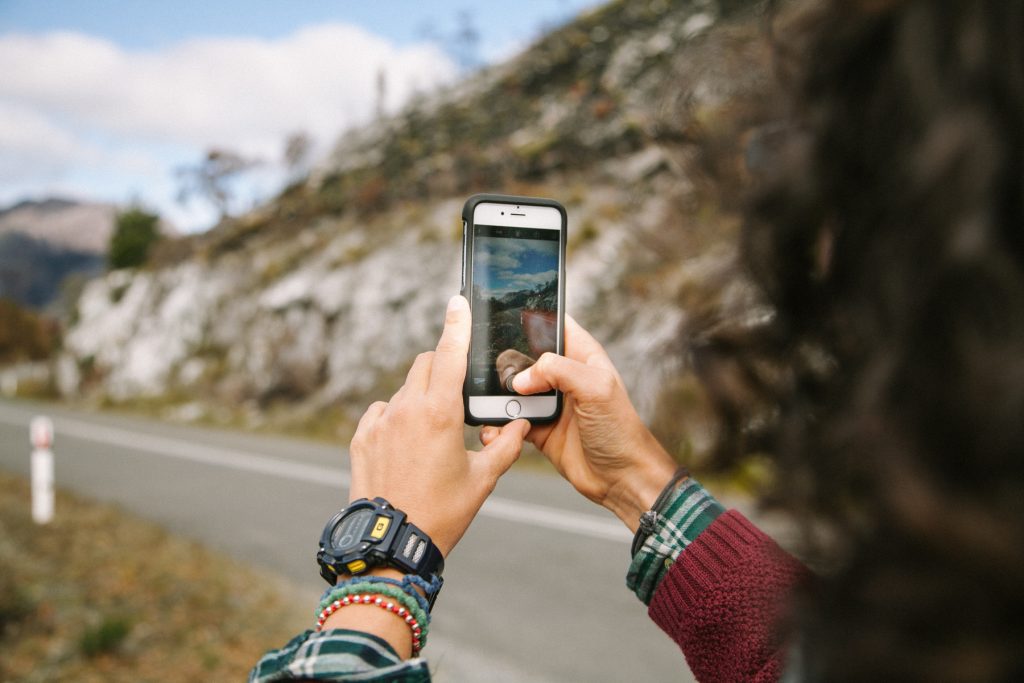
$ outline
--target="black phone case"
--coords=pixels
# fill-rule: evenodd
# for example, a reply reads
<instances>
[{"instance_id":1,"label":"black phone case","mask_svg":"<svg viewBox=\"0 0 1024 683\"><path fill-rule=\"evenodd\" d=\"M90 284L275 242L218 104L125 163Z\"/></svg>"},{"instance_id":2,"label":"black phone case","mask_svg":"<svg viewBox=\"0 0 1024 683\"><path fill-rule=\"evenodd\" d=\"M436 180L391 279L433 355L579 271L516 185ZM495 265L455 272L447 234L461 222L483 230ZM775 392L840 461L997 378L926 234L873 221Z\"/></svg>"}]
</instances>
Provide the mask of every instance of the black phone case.
<instances>
[{"instance_id":1,"label":"black phone case","mask_svg":"<svg viewBox=\"0 0 1024 683\"><path fill-rule=\"evenodd\" d=\"M467 292L472 292L471 255L473 251L473 214L477 205L484 202L553 207L559 211L562 217L562 229L559 241L559 284L558 301L559 325L562 332L558 337L557 353L564 356L565 274L565 263L568 223L566 210L558 201L543 198L493 194L474 194L466 200L462 211L463 229L462 278L461 295L469 299ZM491 425L502 425L512 421L512 418L476 418L469 413L468 372L463 389L464 415L465 423L470 426ZM530 418L531 423L541 424L555 422L561 414L563 403L562 392L556 392L556 406L554 414L546 419Z\"/></svg>"}]
</instances>

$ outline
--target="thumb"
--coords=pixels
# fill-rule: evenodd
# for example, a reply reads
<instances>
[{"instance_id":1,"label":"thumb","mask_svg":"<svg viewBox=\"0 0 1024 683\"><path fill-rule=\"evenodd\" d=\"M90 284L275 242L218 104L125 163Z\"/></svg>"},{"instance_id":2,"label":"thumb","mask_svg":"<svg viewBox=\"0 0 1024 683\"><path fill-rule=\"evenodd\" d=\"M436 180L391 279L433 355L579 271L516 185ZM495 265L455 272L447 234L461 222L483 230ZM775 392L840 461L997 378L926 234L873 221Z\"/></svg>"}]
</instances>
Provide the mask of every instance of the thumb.
<instances>
[{"instance_id":1,"label":"thumb","mask_svg":"<svg viewBox=\"0 0 1024 683\"><path fill-rule=\"evenodd\" d=\"M513 387L518 393L528 395L555 389L584 399L594 387L602 386L602 380L614 377L607 370L591 366L576 360L552 353L545 353L529 368L517 374L513 380Z\"/></svg>"},{"instance_id":2,"label":"thumb","mask_svg":"<svg viewBox=\"0 0 1024 683\"><path fill-rule=\"evenodd\" d=\"M505 473L518 458L521 452L524 440L531 427L530 423L524 419L518 419L503 426L498 433L480 452L485 458L495 480Z\"/></svg>"},{"instance_id":3,"label":"thumb","mask_svg":"<svg viewBox=\"0 0 1024 683\"><path fill-rule=\"evenodd\" d=\"M486 426L481 428L479 435L479 439L482 445L486 446L493 442L497 438L500 433L500 428L493 426Z\"/></svg>"}]
</instances>

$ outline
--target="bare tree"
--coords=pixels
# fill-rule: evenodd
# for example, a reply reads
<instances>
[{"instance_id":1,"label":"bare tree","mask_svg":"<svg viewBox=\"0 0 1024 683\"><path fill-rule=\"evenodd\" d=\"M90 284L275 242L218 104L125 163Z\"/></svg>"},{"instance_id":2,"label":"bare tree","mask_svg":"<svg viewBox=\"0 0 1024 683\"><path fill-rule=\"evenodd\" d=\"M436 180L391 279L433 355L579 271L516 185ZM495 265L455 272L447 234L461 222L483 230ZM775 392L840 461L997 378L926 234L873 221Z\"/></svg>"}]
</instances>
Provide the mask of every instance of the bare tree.
<instances>
[{"instance_id":1,"label":"bare tree","mask_svg":"<svg viewBox=\"0 0 1024 683\"><path fill-rule=\"evenodd\" d=\"M378 120L383 118L385 111L385 107L387 95L387 76L385 68L381 67L377 69L376 83L375 116Z\"/></svg>"},{"instance_id":2,"label":"bare tree","mask_svg":"<svg viewBox=\"0 0 1024 683\"><path fill-rule=\"evenodd\" d=\"M452 31L440 30L432 20L428 20L420 24L417 29L417 33L425 40L435 43L458 63L459 67L464 71L471 71L481 65L480 48L481 35L476 25L474 12L469 9L461 9L455 16L455 26Z\"/></svg>"},{"instance_id":3,"label":"bare tree","mask_svg":"<svg viewBox=\"0 0 1024 683\"><path fill-rule=\"evenodd\" d=\"M479 66L481 62L479 54L480 38L480 33L476 26L473 11L464 8L457 15L457 25L454 35L455 56L464 71L470 71Z\"/></svg>"},{"instance_id":4,"label":"bare tree","mask_svg":"<svg viewBox=\"0 0 1024 683\"><path fill-rule=\"evenodd\" d=\"M234 151L212 147L196 165L179 167L176 172L179 183L178 201L184 203L195 197L210 202L218 212L222 220L229 217L234 190L231 185L239 176L260 164L258 160L247 158Z\"/></svg>"},{"instance_id":5,"label":"bare tree","mask_svg":"<svg viewBox=\"0 0 1024 683\"><path fill-rule=\"evenodd\" d=\"M303 131L295 131L286 138L283 156L283 161L288 173L290 183L298 182L308 172L313 143L310 135Z\"/></svg>"}]
</instances>

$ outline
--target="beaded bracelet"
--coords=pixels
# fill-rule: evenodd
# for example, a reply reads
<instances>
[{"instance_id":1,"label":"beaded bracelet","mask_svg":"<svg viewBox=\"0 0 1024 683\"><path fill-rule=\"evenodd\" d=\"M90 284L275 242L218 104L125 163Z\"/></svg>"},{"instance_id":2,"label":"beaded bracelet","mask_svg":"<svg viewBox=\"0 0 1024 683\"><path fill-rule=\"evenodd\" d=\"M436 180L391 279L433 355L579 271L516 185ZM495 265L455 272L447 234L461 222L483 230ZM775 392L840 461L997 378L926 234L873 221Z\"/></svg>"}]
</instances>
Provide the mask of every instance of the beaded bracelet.
<instances>
[{"instance_id":1,"label":"beaded bracelet","mask_svg":"<svg viewBox=\"0 0 1024 683\"><path fill-rule=\"evenodd\" d=\"M324 623L330 615L344 607L353 604L375 605L391 612L402 618L410 626L412 638L412 656L417 657L426 642L426 632L421 625L405 607L388 600L383 595L369 594L347 596L340 600L336 600L325 608L318 617L316 630L321 631Z\"/></svg>"},{"instance_id":2,"label":"beaded bracelet","mask_svg":"<svg viewBox=\"0 0 1024 683\"><path fill-rule=\"evenodd\" d=\"M415 599L423 611L429 614L430 610L430 602L416 588L422 589L427 596L435 595L442 585L441 579L435 576L428 582L418 575L411 574L403 576L400 581L389 577L372 576L354 577L326 589L322 595L318 611L334 600L333 594L342 586L358 583L384 584L396 586Z\"/></svg>"},{"instance_id":3,"label":"beaded bracelet","mask_svg":"<svg viewBox=\"0 0 1024 683\"><path fill-rule=\"evenodd\" d=\"M358 581L353 581L337 585L320 604L320 611L342 598L360 593L375 593L385 595L403 604L412 615L422 624L429 624L430 616L408 593L400 589L380 582Z\"/></svg>"},{"instance_id":4,"label":"beaded bracelet","mask_svg":"<svg viewBox=\"0 0 1024 683\"><path fill-rule=\"evenodd\" d=\"M382 582L363 580L351 580L336 586L326 594L319 606L320 611L329 605L343 597L360 593L376 593L388 596L402 603L413 616L422 624L429 624L430 618L429 613L407 592L395 586Z\"/></svg>"},{"instance_id":5,"label":"beaded bracelet","mask_svg":"<svg viewBox=\"0 0 1024 683\"><path fill-rule=\"evenodd\" d=\"M322 627L322 623L329 608L340 609L341 605L347 604L344 600L360 594L377 594L385 596L402 606L402 612L398 615L403 618L407 613L422 631L422 635L417 633L418 638L425 646L430 620L429 613L421 609L415 600L407 593L399 588L379 582L357 581L351 581L339 585L329 592L327 599L321 603L318 615L318 631Z\"/></svg>"}]
</instances>

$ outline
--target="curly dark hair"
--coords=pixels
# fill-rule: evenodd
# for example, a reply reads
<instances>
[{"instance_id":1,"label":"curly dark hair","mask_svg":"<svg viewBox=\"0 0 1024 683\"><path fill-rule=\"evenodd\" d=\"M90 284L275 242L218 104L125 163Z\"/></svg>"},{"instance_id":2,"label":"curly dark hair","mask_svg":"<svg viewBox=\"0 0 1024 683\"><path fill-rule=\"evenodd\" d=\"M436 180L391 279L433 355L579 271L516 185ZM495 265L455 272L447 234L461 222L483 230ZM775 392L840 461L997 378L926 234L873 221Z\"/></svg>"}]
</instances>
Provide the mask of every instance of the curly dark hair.
<instances>
[{"instance_id":1,"label":"curly dark hair","mask_svg":"<svg viewBox=\"0 0 1024 683\"><path fill-rule=\"evenodd\" d=\"M780 73L791 97L786 120L761 130L760 145L773 149L772 164L758 176L749 204L743 243L744 261L775 315L752 335L719 335L696 353L697 370L710 357L729 357L744 380L743 390L711 393L727 426L721 452L727 460L753 451L770 453L780 474L772 497L814 528L810 549L823 577L805 595L800 651L808 680L1024 681L1024 0L830 0L789 22L774 36Z\"/></svg>"}]
</instances>

